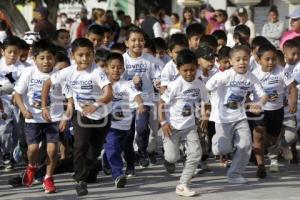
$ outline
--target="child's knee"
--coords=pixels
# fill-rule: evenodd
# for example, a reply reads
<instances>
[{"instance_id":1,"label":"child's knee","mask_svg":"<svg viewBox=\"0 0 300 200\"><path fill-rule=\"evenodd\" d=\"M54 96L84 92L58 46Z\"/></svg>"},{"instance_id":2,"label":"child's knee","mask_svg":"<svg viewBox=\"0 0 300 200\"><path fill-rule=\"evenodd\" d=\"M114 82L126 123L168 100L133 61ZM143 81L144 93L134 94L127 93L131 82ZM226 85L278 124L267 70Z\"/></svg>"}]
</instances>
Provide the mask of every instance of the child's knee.
<instances>
[{"instance_id":1,"label":"child's knee","mask_svg":"<svg viewBox=\"0 0 300 200\"><path fill-rule=\"evenodd\" d=\"M212 143L212 151L214 155L225 155L231 152L232 150L232 145L231 140L230 142L227 138L223 137L218 137L220 138L213 138Z\"/></svg>"}]
</instances>

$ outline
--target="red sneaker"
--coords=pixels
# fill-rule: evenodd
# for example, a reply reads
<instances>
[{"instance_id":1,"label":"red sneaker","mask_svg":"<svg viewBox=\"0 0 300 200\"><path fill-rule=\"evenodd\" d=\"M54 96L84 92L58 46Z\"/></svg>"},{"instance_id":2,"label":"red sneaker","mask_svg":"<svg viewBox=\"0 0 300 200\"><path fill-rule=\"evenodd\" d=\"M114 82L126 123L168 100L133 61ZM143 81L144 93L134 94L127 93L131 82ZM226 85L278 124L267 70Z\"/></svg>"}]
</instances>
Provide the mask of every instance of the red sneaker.
<instances>
[{"instance_id":1,"label":"red sneaker","mask_svg":"<svg viewBox=\"0 0 300 200\"><path fill-rule=\"evenodd\" d=\"M37 171L37 167L35 167L27 166L27 167L23 176L22 181L23 185L28 186L26 187L31 187L34 181L36 172Z\"/></svg>"},{"instance_id":2,"label":"red sneaker","mask_svg":"<svg viewBox=\"0 0 300 200\"><path fill-rule=\"evenodd\" d=\"M45 193L55 193L56 191L56 186L55 188L53 177L49 177L46 179L44 179L43 183L43 187L45 191Z\"/></svg>"}]
</instances>

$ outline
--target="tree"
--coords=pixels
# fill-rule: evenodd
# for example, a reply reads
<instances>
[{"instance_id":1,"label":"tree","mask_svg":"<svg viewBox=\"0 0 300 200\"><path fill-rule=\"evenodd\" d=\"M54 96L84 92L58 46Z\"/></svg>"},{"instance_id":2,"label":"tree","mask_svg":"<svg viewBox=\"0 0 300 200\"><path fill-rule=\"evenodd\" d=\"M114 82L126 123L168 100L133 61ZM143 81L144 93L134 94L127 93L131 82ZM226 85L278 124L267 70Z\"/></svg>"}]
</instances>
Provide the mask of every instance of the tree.
<instances>
[{"instance_id":1,"label":"tree","mask_svg":"<svg viewBox=\"0 0 300 200\"><path fill-rule=\"evenodd\" d=\"M37 7L41 5L42 5L43 1L47 6L49 13L48 20L54 24L56 24L58 8L60 3L67 3L72 4L78 2L76 3L84 4L86 0L33 0L0 0L0 11L4 12L10 22L11 22L12 26L12 31L18 35L22 35L24 32L29 31L29 27L24 17L17 8L15 5L20 4L24 5L30 2L35 2L37 6Z\"/></svg>"}]
</instances>

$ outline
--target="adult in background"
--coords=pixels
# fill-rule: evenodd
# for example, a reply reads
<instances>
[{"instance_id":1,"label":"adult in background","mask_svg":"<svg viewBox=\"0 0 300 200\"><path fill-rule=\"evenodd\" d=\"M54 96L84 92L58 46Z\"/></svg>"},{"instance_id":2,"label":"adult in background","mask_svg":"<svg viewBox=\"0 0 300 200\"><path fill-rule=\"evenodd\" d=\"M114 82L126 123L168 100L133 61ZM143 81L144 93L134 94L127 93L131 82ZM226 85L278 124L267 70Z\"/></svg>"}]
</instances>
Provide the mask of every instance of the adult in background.
<instances>
[{"instance_id":1,"label":"adult in background","mask_svg":"<svg viewBox=\"0 0 300 200\"><path fill-rule=\"evenodd\" d=\"M46 7L40 6L39 7L35 9L34 17L36 21L36 23L34 27L34 32L39 32L42 39L43 38L50 38L52 35L56 30L55 26L47 19L49 14L48 10Z\"/></svg>"},{"instance_id":2,"label":"adult in background","mask_svg":"<svg viewBox=\"0 0 300 200\"><path fill-rule=\"evenodd\" d=\"M159 10L158 8L154 6L155 7L151 7L149 11L149 14L142 23L141 25L141 29L148 35L149 39L152 39L158 37L163 37L162 28L158 19Z\"/></svg>"},{"instance_id":3,"label":"adult in background","mask_svg":"<svg viewBox=\"0 0 300 200\"><path fill-rule=\"evenodd\" d=\"M186 28L191 24L196 23L198 22L195 17L192 8L186 7L185 7L183 11L182 26L182 27L185 33Z\"/></svg>"},{"instance_id":4,"label":"adult in background","mask_svg":"<svg viewBox=\"0 0 300 200\"><path fill-rule=\"evenodd\" d=\"M244 8L242 7L237 9L237 15L239 19L241 25L242 24L243 24L249 27L250 31L250 41L252 41L252 40L255 36L256 35L254 23L249 19L247 10Z\"/></svg>"},{"instance_id":5,"label":"adult in background","mask_svg":"<svg viewBox=\"0 0 300 200\"><path fill-rule=\"evenodd\" d=\"M290 20L291 19L290 23L291 27L291 29L283 34L283 35L280 42L280 47L282 50L283 44L284 44L286 40L292 39L298 36L300 36L300 7L293 12L289 15Z\"/></svg>"},{"instance_id":6,"label":"adult in background","mask_svg":"<svg viewBox=\"0 0 300 200\"><path fill-rule=\"evenodd\" d=\"M268 22L264 24L262 31L262 36L266 37L277 49L279 46L279 42L282 35L285 29L284 22L279 20L279 14L276 6L272 6L269 11L268 14Z\"/></svg>"}]
</instances>

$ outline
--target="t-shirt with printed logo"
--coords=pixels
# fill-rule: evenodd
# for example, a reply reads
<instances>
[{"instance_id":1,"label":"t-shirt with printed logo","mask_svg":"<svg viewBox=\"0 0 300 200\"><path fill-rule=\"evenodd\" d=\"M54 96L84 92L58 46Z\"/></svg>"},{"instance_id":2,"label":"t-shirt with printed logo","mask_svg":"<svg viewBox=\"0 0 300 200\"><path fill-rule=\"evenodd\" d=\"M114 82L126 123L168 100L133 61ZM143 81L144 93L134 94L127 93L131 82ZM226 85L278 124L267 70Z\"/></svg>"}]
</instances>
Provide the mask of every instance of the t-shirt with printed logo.
<instances>
[{"instance_id":1,"label":"t-shirt with printed logo","mask_svg":"<svg viewBox=\"0 0 300 200\"><path fill-rule=\"evenodd\" d=\"M68 94L65 94L67 98L73 97L74 102L75 106L75 110L82 112L84 107L95 102L99 99L102 94L102 89L110 83L110 82L107 78L106 74L94 63L91 67L86 70L80 70L82 71L77 70L77 65L73 65L59 71L51 76L51 80L52 84L65 83L69 89ZM87 117L94 120L98 120L103 118L107 116L107 115L111 113L111 103L104 105L100 106L94 113L87 115Z\"/></svg>"},{"instance_id":2,"label":"t-shirt with printed logo","mask_svg":"<svg viewBox=\"0 0 300 200\"><path fill-rule=\"evenodd\" d=\"M27 110L32 113L34 119L25 119L25 122L30 123L46 123L42 116L41 97L41 93L44 82L49 79L51 75L55 73L54 69L51 73L46 73L40 72L36 66L35 66L23 72L14 89L16 92L22 95L24 104ZM47 101L47 107L48 107L52 122L60 121L63 113L63 106L62 89L60 84L52 85Z\"/></svg>"},{"instance_id":3,"label":"t-shirt with printed logo","mask_svg":"<svg viewBox=\"0 0 300 200\"><path fill-rule=\"evenodd\" d=\"M243 74L236 73L232 67L231 69L221 72L216 73L212 78L210 78L206 84L206 88L212 93L210 97L212 108L210 116L210 120L219 123L229 123L237 121L242 119L246 119L245 107L245 103L246 97L249 92L253 92L261 97L265 94L263 89L258 79L250 72Z\"/></svg>"}]
</instances>

